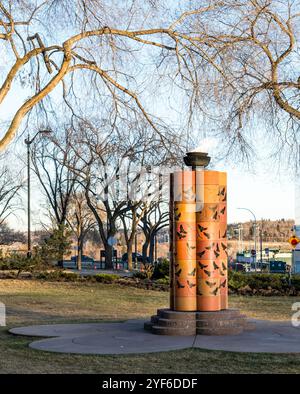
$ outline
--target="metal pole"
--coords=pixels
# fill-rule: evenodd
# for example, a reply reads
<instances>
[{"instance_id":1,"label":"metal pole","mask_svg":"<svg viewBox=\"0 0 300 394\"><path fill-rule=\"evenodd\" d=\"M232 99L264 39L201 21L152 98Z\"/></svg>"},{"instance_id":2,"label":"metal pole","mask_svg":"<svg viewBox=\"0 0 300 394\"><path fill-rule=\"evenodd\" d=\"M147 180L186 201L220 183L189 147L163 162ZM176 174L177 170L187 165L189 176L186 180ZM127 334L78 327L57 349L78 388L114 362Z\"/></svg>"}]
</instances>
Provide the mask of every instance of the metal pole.
<instances>
[{"instance_id":1,"label":"metal pole","mask_svg":"<svg viewBox=\"0 0 300 394\"><path fill-rule=\"evenodd\" d=\"M238 232L239 240L239 244L238 249L239 247L239 252L242 253L244 252L243 247L243 232L242 234L243 228L241 222L238 226Z\"/></svg>"},{"instance_id":2,"label":"metal pole","mask_svg":"<svg viewBox=\"0 0 300 394\"><path fill-rule=\"evenodd\" d=\"M244 253L243 237L243 227L241 222L240 224L240 234L241 248L241 252Z\"/></svg>"},{"instance_id":3,"label":"metal pole","mask_svg":"<svg viewBox=\"0 0 300 394\"><path fill-rule=\"evenodd\" d=\"M263 248L262 235L262 226L261 224L260 233L260 255L261 267L262 269L262 252Z\"/></svg>"},{"instance_id":4,"label":"metal pole","mask_svg":"<svg viewBox=\"0 0 300 394\"><path fill-rule=\"evenodd\" d=\"M25 141L24 141L27 147L27 211L28 229L27 250L27 258L31 258L32 253L31 248L31 210L30 189L30 159L31 157L30 146L38 135L41 134L48 134L52 132L51 130L39 130L34 136L31 140L28 132L27 140L26 138Z\"/></svg>"},{"instance_id":5,"label":"metal pole","mask_svg":"<svg viewBox=\"0 0 300 394\"><path fill-rule=\"evenodd\" d=\"M30 209L31 211L30 200L30 143L29 136L28 134L28 139L24 141L27 145L27 210L28 230L27 249L27 257L31 259L31 226Z\"/></svg>"},{"instance_id":6,"label":"metal pole","mask_svg":"<svg viewBox=\"0 0 300 394\"><path fill-rule=\"evenodd\" d=\"M257 245L256 244L256 236L257 238L256 229L256 220L254 223L254 246L255 254L254 258L255 268L255 272L257 272L257 265L256 250Z\"/></svg>"},{"instance_id":7,"label":"metal pole","mask_svg":"<svg viewBox=\"0 0 300 394\"><path fill-rule=\"evenodd\" d=\"M254 258L255 268L255 273L257 270L257 265L256 250L256 221L254 224L254 246L255 254Z\"/></svg>"},{"instance_id":8,"label":"metal pole","mask_svg":"<svg viewBox=\"0 0 300 394\"><path fill-rule=\"evenodd\" d=\"M157 262L157 232L155 232L154 239L155 244L154 245L155 258L155 262ZM155 226L156 224L157 219L157 215L156 211L157 207L155 207Z\"/></svg>"}]
</instances>

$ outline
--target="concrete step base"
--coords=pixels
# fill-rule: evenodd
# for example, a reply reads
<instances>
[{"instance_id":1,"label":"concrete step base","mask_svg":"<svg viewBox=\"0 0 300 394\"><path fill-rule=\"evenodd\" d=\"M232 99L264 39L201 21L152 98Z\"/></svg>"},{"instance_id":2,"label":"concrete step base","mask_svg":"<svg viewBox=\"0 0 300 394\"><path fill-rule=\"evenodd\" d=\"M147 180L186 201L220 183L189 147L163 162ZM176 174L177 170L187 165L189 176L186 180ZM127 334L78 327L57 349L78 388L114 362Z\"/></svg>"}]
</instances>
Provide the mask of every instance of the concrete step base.
<instances>
[{"instance_id":1,"label":"concrete step base","mask_svg":"<svg viewBox=\"0 0 300 394\"><path fill-rule=\"evenodd\" d=\"M148 331L152 331L153 323L149 322L145 322L144 325L144 330Z\"/></svg>"},{"instance_id":2,"label":"concrete step base","mask_svg":"<svg viewBox=\"0 0 300 394\"><path fill-rule=\"evenodd\" d=\"M234 327L238 326L243 327L245 326L245 319L243 318L237 318L233 319L228 319L224 320L220 319L210 320L201 319L196 321L196 327L199 328L227 328Z\"/></svg>"},{"instance_id":3,"label":"concrete step base","mask_svg":"<svg viewBox=\"0 0 300 394\"><path fill-rule=\"evenodd\" d=\"M181 320L172 319L158 318L158 319L155 325L158 325L164 327L176 327L180 328L193 329L195 330L196 326L196 320L185 320L179 319Z\"/></svg>"},{"instance_id":4,"label":"concrete step base","mask_svg":"<svg viewBox=\"0 0 300 394\"><path fill-rule=\"evenodd\" d=\"M196 312L196 319L199 320L203 319L208 320L212 320L219 319L226 320L242 316L246 316L241 314L239 310L235 309L226 309L228 310L223 310L211 312Z\"/></svg>"},{"instance_id":5,"label":"concrete step base","mask_svg":"<svg viewBox=\"0 0 300 394\"><path fill-rule=\"evenodd\" d=\"M237 335L242 333L243 331L243 327L241 326L237 326L235 327L228 327L202 328L197 328L196 330L196 334L199 335L207 335L211 336L216 335L214 336L227 335Z\"/></svg>"},{"instance_id":6,"label":"concrete step base","mask_svg":"<svg viewBox=\"0 0 300 394\"><path fill-rule=\"evenodd\" d=\"M194 336L195 334L195 329L190 329L179 327L170 327L156 326L152 326L152 330L150 331L154 334L159 335L179 336Z\"/></svg>"},{"instance_id":7,"label":"concrete step base","mask_svg":"<svg viewBox=\"0 0 300 394\"><path fill-rule=\"evenodd\" d=\"M196 313L194 312L185 312L173 311L169 309L158 309L157 312L157 316L160 318L166 319L183 320L196 320Z\"/></svg>"},{"instance_id":8,"label":"concrete step base","mask_svg":"<svg viewBox=\"0 0 300 394\"><path fill-rule=\"evenodd\" d=\"M151 323L156 324L158 323L159 317L157 315L153 315L152 317L151 315Z\"/></svg>"},{"instance_id":9,"label":"concrete step base","mask_svg":"<svg viewBox=\"0 0 300 394\"><path fill-rule=\"evenodd\" d=\"M159 309L156 315L152 316L150 322L145 323L144 329L158 335L186 336L197 335L236 335L240 334L244 331L253 330L255 329L255 324L248 321L246 315L241 314L237 309L231 309L213 312L179 312L166 309Z\"/></svg>"}]
</instances>

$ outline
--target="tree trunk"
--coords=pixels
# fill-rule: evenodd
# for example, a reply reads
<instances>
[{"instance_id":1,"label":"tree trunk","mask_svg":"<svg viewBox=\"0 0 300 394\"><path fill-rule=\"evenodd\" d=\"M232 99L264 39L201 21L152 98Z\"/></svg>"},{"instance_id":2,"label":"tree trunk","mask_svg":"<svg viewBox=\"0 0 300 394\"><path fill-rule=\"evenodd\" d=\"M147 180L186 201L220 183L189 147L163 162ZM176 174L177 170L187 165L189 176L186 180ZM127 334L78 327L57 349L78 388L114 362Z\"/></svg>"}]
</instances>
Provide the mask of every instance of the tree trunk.
<instances>
[{"instance_id":1,"label":"tree trunk","mask_svg":"<svg viewBox=\"0 0 300 394\"><path fill-rule=\"evenodd\" d=\"M127 249L128 265L128 270L131 271L133 270L133 262L132 255L133 239L132 241L128 241L127 244Z\"/></svg>"},{"instance_id":2,"label":"tree trunk","mask_svg":"<svg viewBox=\"0 0 300 394\"><path fill-rule=\"evenodd\" d=\"M82 262L83 246L83 242L80 240L78 240L77 247L77 268L80 272L82 269Z\"/></svg>"},{"instance_id":3,"label":"tree trunk","mask_svg":"<svg viewBox=\"0 0 300 394\"><path fill-rule=\"evenodd\" d=\"M82 270L82 255L80 251L78 251L77 260L77 270L80 271Z\"/></svg>"},{"instance_id":4,"label":"tree trunk","mask_svg":"<svg viewBox=\"0 0 300 394\"><path fill-rule=\"evenodd\" d=\"M149 253L149 257L150 263L153 263L154 261L154 256L155 240L155 234L153 234L155 233L151 234L150 241Z\"/></svg>"},{"instance_id":5,"label":"tree trunk","mask_svg":"<svg viewBox=\"0 0 300 394\"><path fill-rule=\"evenodd\" d=\"M150 240L149 237L146 237L145 242L143 244L142 249L143 263L146 264L147 262L148 252L149 244Z\"/></svg>"},{"instance_id":6,"label":"tree trunk","mask_svg":"<svg viewBox=\"0 0 300 394\"><path fill-rule=\"evenodd\" d=\"M113 247L106 242L105 242L104 246L105 250L105 269L113 270L114 269L113 260Z\"/></svg>"}]
</instances>

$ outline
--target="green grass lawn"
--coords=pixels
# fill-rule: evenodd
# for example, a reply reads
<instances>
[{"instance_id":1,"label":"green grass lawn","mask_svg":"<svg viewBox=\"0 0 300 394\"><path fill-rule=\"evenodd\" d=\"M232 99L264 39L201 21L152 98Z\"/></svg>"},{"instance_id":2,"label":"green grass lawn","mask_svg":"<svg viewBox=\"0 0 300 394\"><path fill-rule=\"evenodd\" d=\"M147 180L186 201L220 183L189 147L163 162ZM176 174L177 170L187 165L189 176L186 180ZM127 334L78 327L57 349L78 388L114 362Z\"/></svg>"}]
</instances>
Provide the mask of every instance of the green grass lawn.
<instances>
[{"instance_id":1,"label":"green grass lawn","mask_svg":"<svg viewBox=\"0 0 300 394\"><path fill-rule=\"evenodd\" d=\"M6 328L0 328L0 373L111 373L227 373L300 373L300 355L287 355L249 354L191 349L141 355L107 356L86 356L48 353L30 349L28 345L32 339L9 335ZM97 283L57 283L37 281L7 280L0 280L0 301L5 303L7 308L7 320L8 328L22 325L73 322L120 320L131 318L149 318L150 314L155 314L157 308L168 306L168 294L164 292L147 291L130 287L122 287ZM250 317L278 320L289 320L291 315L291 305L300 299L285 297L240 297L235 296L230 298L230 307L238 307Z\"/></svg>"}]
</instances>

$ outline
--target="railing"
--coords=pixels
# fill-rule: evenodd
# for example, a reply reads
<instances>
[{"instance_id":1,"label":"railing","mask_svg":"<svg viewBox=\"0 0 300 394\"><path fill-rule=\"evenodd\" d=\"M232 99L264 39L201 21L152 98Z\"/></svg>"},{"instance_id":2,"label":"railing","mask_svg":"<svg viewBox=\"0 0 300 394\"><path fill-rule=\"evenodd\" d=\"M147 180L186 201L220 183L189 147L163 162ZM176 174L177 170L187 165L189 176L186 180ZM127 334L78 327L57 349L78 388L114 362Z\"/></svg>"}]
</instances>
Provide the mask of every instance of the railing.
<instances>
[{"instance_id":1,"label":"railing","mask_svg":"<svg viewBox=\"0 0 300 394\"><path fill-rule=\"evenodd\" d=\"M84 261L81 263L82 267L82 269L95 270L106 270L106 262L104 261L94 260L96 261L90 262ZM121 260L117 260L113 262L114 270L124 270L128 269L128 263ZM69 260L64 260L63 263L63 268L77 269L77 264L75 261Z\"/></svg>"}]
</instances>

